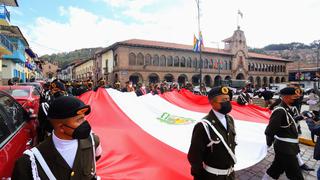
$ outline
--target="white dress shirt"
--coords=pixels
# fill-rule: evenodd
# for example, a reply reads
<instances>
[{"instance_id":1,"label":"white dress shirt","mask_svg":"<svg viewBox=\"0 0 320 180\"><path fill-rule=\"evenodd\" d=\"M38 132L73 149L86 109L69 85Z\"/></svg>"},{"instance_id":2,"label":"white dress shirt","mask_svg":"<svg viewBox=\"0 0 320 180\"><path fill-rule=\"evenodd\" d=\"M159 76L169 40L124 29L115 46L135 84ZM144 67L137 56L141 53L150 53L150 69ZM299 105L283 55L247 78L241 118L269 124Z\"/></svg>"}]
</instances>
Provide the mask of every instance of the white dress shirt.
<instances>
[{"instance_id":1,"label":"white dress shirt","mask_svg":"<svg viewBox=\"0 0 320 180\"><path fill-rule=\"evenodd\" d=\"M226 130L227 128L227 121L224 114L218 112L213 109L212 110L218 119L222 124L225 128Z\"/></svg>"},{"instance_id":2,"label":"white dress shirt","mask_svg":"<svg viewBox=\"0 0 320 180\"><path fill-rule=\"evenodd\" d=\"M67 163L71 169L73 166L73 165L78 147L78 141L77 139L69 140L64 140L59 138L55 135L54 130L52 134L52 139L55 146L55 147L60 154Z\"/></svg>"}]
</instances>

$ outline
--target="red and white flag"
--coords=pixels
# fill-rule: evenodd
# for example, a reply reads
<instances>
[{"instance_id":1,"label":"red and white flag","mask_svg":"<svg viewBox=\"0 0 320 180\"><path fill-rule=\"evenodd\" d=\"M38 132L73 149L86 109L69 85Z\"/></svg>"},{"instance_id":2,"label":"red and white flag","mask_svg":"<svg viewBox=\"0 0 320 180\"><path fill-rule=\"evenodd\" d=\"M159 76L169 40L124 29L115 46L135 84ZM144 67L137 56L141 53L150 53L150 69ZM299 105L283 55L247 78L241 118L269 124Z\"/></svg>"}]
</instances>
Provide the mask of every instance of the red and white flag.
<instances>
[{"instance_id":1,"label":"red and white flag","mask_svg":"<svg viewBox=\"0 0 320 180\"><path fill-rule=\"evenodd\" d=\"M190 172L190 166L187 159L187 153L190 145L192 132L194 125L209 112L210 106L205 96L197 96L187 91L173 92L166 93L160 96L149 94L138 97L133 92L129 93L124 93L111 89L104 89L100 88L96 93L91 91L79 97L86 103L90 104L92 110L87 118L91 125L95 133L99 136L103 150L102 156L97 165L98 175L105 179L135 179L139 180L146 179L158 180L169 179L192 179ZM231 113L235 120L235 124L237 135L237 141L236 154L238 161L235 167L237 171L254 165L263 159L267 153L264 132L270 113L267 109L252 105L246 106L239 106L233 102L233 109Z\"/></svg>"}]
</instances>

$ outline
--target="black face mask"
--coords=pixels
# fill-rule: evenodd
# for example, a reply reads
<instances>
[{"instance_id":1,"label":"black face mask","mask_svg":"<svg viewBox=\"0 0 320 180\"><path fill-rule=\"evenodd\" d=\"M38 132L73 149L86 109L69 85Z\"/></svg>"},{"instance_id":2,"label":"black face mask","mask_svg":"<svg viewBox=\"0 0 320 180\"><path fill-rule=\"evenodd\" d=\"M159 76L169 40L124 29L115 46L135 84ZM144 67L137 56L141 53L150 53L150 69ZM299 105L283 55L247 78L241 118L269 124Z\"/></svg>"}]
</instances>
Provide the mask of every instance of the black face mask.
<instances>
[{"instance_id":1,"label":"black face mask","mask_svg":"<svg viewBox=\"0 0 320 180\"><path fill-rule=\"evenodd\" d=\"M86 121L84 121L81 125L76 128L73 128L67 125L63 125L72 129L74 129L73 133L72 134L72 138L75 139L85 139L89 137L91 131L91 127L89 123Z\"/></svg>"},{"instance_id":2,"label":"black face mask","mask_svg":"<svg viewBox=\"0 0 320 180\"><path fill-rule=\"evenodd\" d=\"M225 115L231 111L232 110L232 106L230 101L228 101L220 103L221 107L221 109L217 112L221 112L220 113Z\"/></svg>"},{"instance_id":3,"label":"black face mask","mask_svg":"<svg viewBox=\"0 0 320 180\"><path fill-rule=\"evenodd\" d=\"M294 101L289 105L294 106L298 106L300 103L300 99L294 99Z\"/></svg>"}]
</instances>

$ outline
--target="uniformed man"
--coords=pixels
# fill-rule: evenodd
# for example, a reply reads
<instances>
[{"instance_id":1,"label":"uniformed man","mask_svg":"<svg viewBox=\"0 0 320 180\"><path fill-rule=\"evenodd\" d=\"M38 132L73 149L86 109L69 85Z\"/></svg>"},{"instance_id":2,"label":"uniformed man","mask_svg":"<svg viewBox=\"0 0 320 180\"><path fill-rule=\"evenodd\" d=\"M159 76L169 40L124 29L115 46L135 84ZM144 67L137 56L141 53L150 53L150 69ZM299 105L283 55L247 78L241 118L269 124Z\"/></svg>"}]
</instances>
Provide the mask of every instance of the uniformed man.
<instances>
[{"instance_id":1,"label":"uniformed man","mask_svg":"<svg viewBox=\"0 0 320 180\"><path fill-rule=\"evenodd\" d=\"M59 179L57 180L70 179L78 180L92 179L96 179L96 161L100 156L102 151L98 136L92 134L90 125L85 119L85 115L89 114L91 110L89 105L86 105L80 100L75 97L69 96L63 96L54 100L50 107L48 114L48 117L54 129L51 136L34 148L25 151L23 156L16 161L12 176L12 179L21 179L26 180L39 179Z\"/></svg>"},{"instance_id":2,"label":"uniformed man","mask_svg":"<svg viewBox=\"0 0 320 180\"><path fill-rule=\"evenodd\" d=\"M233 118L227 114L233 109L230 100L231 94L231 90L224 86L218 86L220 87L215 87L209 91L208 96L209 101L212 107L212 109L206 117L194 127L190 148L188 154L188 159L191 165L191 173L194 177L195 180L232 180L236 178L233 169L236 162L235 153L234 155L236 145L235 138L236 135Z\"/></svg>"},{"instance_id":3,"label":"uniformed man","mask_svg":"<svg viewBox=\"0 0 320 180\"><path fill-rule=\"evenodd\" d=\"M237 99L237 103L241 105L253 104L252 103L252 99L248 92L247 93L247 88L245 87L243 88L242 89Z\"/></svg>"},{"instance_id":4,"label":"uniformed man","mask_svg":"<svg viewBox=\"0 0 320 180\"><path fill-rule=\"evenodd\" d=\"M264 176L264 179L278 179L280 175L284 172L289 179L303 180L304 179L300 168L298 158L297 156L300 151L299 147L298 132L296 120L294 118L296 109L294 106L299 102L299 98L301 95L301 90L293 87L286 87L280 91L281 98L281 102L279 107L275 108L271 115L269 123L265 131L265 133L267 140L267 144L269 147L274 143L275 158L272 164L269 168Z\"/></svg>"},{"instance_id":5,"label":"uniformed man","mask_svg":"<svg viewBox=\"0 0 320 180\"><path fill-rule=\"evenodd\" d=\"M67 95L65 86L64 86L63 82L62 82L58 80L54 80L50 85L50 96L44 101L40 103L40 106L38 114L39 126L38 134L39 142L43 141L47 134L52 132L52 127L50 123L48 122L47 118L48 112L50 105L54 100L55 99L62 96L66 96Z\"/></svg>"}]
</instances>

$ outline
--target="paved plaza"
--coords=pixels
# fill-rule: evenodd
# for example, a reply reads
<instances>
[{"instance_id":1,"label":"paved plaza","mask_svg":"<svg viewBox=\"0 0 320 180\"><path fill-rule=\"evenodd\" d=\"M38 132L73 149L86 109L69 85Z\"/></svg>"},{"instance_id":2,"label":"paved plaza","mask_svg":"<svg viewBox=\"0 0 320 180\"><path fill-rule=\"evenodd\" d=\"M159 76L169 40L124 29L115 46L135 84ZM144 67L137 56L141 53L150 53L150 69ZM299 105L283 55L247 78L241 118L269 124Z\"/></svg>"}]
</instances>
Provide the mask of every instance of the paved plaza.
<instances>
[{"instance_id":1,"label":"paved plaza","mask_svg":"<svg viewBox=\"0 0 320 180\"><path fill-rule=\"evenodd\" d=\"M266 157L266 158L256 165L246 169L239 171L236 172L236 176L238 180L261 180L261 179L264 174L266 170L271 164L273 160L274 156L274 153L273 148L270 148ZM305 178L305 180L316 180L316 172L317 168L319 167L320 163L313 159L313 147L304 145L300 145L300 147L302 158L306 163L309 167L312 167L316 169L315 171L313 171L306 173L304 172L303 174ZM287 180L286 176L282 175L279 179L280 180Z\"/></svg>"},{"instance_id":2,"label":"paved plaza","mask_svg":"<svg viewBox=\"0 0 320 180\"><path fill-rule=\"evenodd\" d=\"M259 163L249 168L236 172L237 179L240 180L261 180L262 177L267 169L271 164L274 158L274 154L273 147L268 150L268 153L266 157ZM316 171L318 167L319 167L320 163L313 159L313 151L314 147L301 144L300 143L300 147L302 158L306 163L309 167L313 167L316 170L307 173L303 173L305 180L316 180ZM305 121L301 121L300 123L302 131L302 135L300 137L302 138L311 140L311 137L310 132ZM307 110L308 110L308 106L304 105L302 107L302 111ZM281 180L287 180L286 176L282 175L280 179Z\"/></svg>"}]
</instances>

